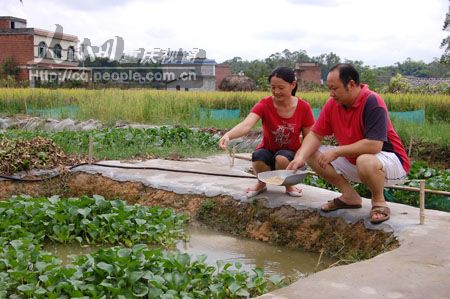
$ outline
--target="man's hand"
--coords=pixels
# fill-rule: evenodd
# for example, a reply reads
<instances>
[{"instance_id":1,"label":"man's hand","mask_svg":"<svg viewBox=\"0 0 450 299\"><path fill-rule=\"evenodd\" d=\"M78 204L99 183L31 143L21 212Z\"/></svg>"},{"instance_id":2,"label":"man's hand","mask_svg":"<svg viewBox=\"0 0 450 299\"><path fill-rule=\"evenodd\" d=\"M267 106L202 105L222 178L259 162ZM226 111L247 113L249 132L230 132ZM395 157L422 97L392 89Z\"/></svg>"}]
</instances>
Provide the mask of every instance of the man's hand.
<instances>
[{"instance_id":1,"label":"man's hand","mask_svg":"<svg viewBox=\"0 0 450 299\"><path fill-rule=\"evenodd\" d=\"M300 168L304 166L305 165L305 161L303 159L299 158L291 161L288 165L286 169L289 170L294 170L294 173Z\"/></svg>"},{"instance_id":2,"label":"man's hand","mask_svg":"<svg viewBox=\"0 0 450 299\"><path fill-rule=\"evenodd\" d=\"M227 133L222 136L223 137L219 140L219 144L218 142L220 148L224 150L227 150L228 144L230 140L228 135Z\"/></svg>"},{"instance_id":3,"label":"man's hand","mask_svg":"<svg viewBox=\"0 0 450 299\"><path fill-rule=\"evenodd\" d=\"M329 150L327 151L321 152L318 157L318 163L320 167L324 168L333 161L339 157L335 150Z\"/></svg>"}]
</instances>

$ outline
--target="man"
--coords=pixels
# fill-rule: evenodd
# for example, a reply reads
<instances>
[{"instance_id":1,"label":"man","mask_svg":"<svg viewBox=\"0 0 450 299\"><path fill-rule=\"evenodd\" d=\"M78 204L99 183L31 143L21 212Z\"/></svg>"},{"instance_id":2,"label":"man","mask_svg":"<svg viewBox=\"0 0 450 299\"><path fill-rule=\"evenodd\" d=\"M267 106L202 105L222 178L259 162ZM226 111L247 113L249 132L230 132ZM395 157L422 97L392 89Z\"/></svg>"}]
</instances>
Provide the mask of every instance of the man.
<instances>
[{"instance_id":1,"label":"man","mask_svg":"<svg viewBox=\"0 0 450 299\"><path fill-rule=\"evenodd\" d=\"M327 83L331 96L324 106L310 133L306 137L287 169L296 169L307 163L317 174L338 188L342 195L323 205L321 209L326 212L342 209L361 208L361 197L351 185L349 181L364 183L372 193L372 209L370 215L370 221L375 224L388 220L390 216L390 211L386 203L383 192L384 185L386 180L399 179L405 177L410 168L409 160L399 137L393 128L389 118L387 108L382 98L371 90L364 84L360 84L359 75L355 68L349 64L339 64L330 69L327 79ZM340 146L321 146L322 138L333 134Z\"/></svg>"}]
</instances>

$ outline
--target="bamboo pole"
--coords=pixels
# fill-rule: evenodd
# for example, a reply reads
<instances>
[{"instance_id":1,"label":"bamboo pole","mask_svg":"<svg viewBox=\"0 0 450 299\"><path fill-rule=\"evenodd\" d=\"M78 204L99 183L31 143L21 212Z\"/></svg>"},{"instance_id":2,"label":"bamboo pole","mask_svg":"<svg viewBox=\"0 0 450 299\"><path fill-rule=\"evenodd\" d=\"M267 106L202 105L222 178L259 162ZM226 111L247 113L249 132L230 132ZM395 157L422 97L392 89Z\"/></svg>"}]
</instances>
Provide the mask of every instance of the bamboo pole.
<instances>
[{"instance_id":1,"label":"bamboo pole","mask_svg":"<svg viewBox=\"0 0 450 299\"><path fill-rule=\"evenodd\" d=\"M235 160L236 150L236 145L233 145L232 150L232 166L234 166L234 160L235 162L234 158Z\"/></svg>"},{"instance_id":2,"label":"bamboo pole","mask_svg":"<svg viewBox=\"0 0 450 299\"><path fill-rule=\"evenodd\" d=\"M402 190L407 191L421 192L420 191L421 189L416 187L404 186L399 186L393 185L395 186L385 186L385 188ZM439 195L450 196L450 192L449 191L445 191L428 189L424 189L425 194L426 193L435 194ZM251 161L251 158L244 156L235 154L234 157L237 159L239 159ZM308 171L308 174L313 175L317 175L316 173L312 171Z\"/></svg>"},{"instance_id":3,"label":"bamboo pole","mask_svg":"<svg viewBox=\"0 0 450 299\"><path fill-rule=\"evenodd\" d=\"M229 154L229 165L231 169L234 165L235 160L236 156L235 151L236 153L236 149L235 144L234 146L230 148L228 152Z\"/></svg>"},{"instance_id":4,"label":"bamboo pole","mask_svg":"<svg viewBox=\"0 0 450 299\"><path fill-rule=\"evenodd\" d=\"M249 157L235 154L235 152L231 155L235 158L244 160L251 161L251 158Z\"/></svg>"},{"instance_id":5,"label":"bamboo pole","mask_svg":"<svg viewBox=\"0 0 450 299\"><path fill-rule=\"evenodd\" d=\"M420 192L421 189L416 187L402 186L387 186L384 188L396 189L400 190L409 191ZM450 192L446 191L437 190L425 189L424 188L424 192L427 193L442 195L446 196L450 196Z\"/></svg>"},{"instance_id":6,"label":"bamboo pole","mask_svg":"<svg viewBox=\"0 0 450 299\"><path fill-rule=\"evenodd\" d=\"M25 109L25 115L28 115L27 101L25 97L24 103Z\"/></svg>"},{"instance_id":7,"label":"bamboo pole","mask_svg":"<svg viewBox=\"0 0 450 299\"><path fill-rule=\"evenodd\" d=\"M93 139L92 135L89 135L89 139L88 152L88 164L90 165L92 164L93 156Z\"/></svg>"},{"instance_id":8,"label":"bamboo pole","mask_svg":"<svg viewBox=\"0 0 450 299\"><path fill-rule=\"evenodd\" d=\"M409 143L408 156L409 157L411 157L412 146L413 142L413 136L411 133Z\"/></svg>"},{"instance_id":9,"label":"bamboo pole","mask_svg":"<svg viewBox=\"0 0 450 299\"><path fill-rule=\"evenodd\" d=\"M420 189L419 197L420 215L420 224L423 225L425 220L425 180L421 180L419 181Z\"/></svg>"}]
</instances>

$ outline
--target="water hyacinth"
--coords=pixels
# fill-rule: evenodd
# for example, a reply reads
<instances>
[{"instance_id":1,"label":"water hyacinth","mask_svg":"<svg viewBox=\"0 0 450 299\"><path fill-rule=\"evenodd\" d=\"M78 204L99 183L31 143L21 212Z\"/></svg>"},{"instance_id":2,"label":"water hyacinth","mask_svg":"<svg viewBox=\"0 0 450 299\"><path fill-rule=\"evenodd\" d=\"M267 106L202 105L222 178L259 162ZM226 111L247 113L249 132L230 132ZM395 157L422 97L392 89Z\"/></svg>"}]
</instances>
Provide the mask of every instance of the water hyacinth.
<instances>
[{"instance_id":1,"label":"water hyacinth","mask_svg":"<svg viewBox=\"0 0 450 299\"><path fill-rule=\"evenodd\" d=\"M55 196L48 198L39 198L17 197L0 202L0 298L143 298L244 298L260 295L267 291L269 286L283 286L283 278L276 276L265 278L262 269L255 269L251 272L244 271L241 264L220 263L216 266L205 264L206 256L194 258L187 254L176 251L167 251L162 248L150 248L141 242L157 244L164 246L173 245L175 240L186 238L183 228L187 219L184 215L175 213L170 209L164 209L156 207L132 206L121 200L107 200L97 195L93 197L69 198L62 198ZM44 239L65 243L69 242L122 244L127 247L117 246L98 250L92 253L75 257L72 263L64 266L60 259L42 249Z\"/></svg>"}]
</instances>

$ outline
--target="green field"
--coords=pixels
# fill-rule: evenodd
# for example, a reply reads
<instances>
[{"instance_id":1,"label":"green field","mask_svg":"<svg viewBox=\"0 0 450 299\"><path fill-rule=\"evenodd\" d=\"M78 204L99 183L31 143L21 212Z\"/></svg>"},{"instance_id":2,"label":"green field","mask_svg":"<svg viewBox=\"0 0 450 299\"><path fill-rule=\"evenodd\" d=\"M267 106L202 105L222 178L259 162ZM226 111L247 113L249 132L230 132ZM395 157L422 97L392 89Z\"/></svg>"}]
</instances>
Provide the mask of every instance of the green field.
<instances>
[{"instance_id":1,"label":"green field","mask_svg":"<svg viewBox=\"0 0 450 299\"><path fill-rule=\"evenodd\" d=\"M138 89L125 90L117 89L90 90L86 89L56 89L0 88L0 114L7 115L23 114L38 115L43 111L60 111L59 118L70 117L78 120L97 119L107 124L113 124L120 121L160 125L178 125L203 128L210 127L225 129L231 128L246 116L254 104L260 99L269 94L264 92L185 92ZM450 138L450 95L410 94L383 94L384 98L390 111L413 111L423 109L425 113L425 123L405 122L401 120L393 120L394 126L405 144L409 144L410 137L421 143L438 145L440 151L447 151ZM320 108L328 98L328 92L299 92L299 96L308 101L313 108ZM216 110L222 111L230 110L238 110L239 118L212 118L210 112ZM66 111L60 107L67 107Z\"/></svg>"}]
</instances>

